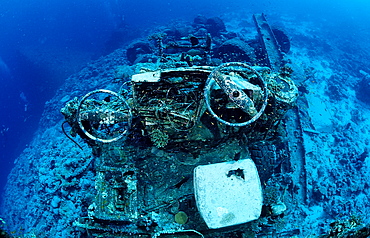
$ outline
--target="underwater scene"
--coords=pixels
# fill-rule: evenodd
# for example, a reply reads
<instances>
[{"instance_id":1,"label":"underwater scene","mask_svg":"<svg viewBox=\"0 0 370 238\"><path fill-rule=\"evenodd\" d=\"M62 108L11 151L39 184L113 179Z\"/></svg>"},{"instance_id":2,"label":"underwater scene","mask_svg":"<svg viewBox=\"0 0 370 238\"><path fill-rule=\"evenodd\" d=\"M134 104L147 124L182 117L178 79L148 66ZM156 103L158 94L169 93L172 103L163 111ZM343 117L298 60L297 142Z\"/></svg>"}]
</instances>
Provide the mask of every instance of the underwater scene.
<instances>
[{"instance_id":1,"label":"underwater scene","mask_svg":"<svg viewBox=\"0 0 370 238\"><path fill-rule=\"evenodd\" d=\"M7 0L0 3L0 110L0 238L83 238L87 237L180 238L301 238L355 238L370 237L370 16L370 3L363 0L262 1L240 0L231 1L125 0L33 0Z\"/></svg>"}]
</instances>

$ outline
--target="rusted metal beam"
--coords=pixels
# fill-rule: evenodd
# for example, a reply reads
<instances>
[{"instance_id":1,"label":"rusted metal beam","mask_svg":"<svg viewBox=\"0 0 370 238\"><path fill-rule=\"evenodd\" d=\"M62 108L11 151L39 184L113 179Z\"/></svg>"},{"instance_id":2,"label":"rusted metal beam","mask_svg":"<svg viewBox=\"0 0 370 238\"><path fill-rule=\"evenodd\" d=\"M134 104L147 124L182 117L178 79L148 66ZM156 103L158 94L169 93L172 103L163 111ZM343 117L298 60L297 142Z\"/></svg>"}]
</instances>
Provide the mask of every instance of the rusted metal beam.
<instances>
[{"instance_id":1,"label":"rusted metal beam","mask_svg":"<svg viewBox=\"0 0 370 238\"><path fill-rule=\"evenodd\" d=\"M271 28L266 19L264 14L263 13L261 14L254 14L253 17L257 30L259 34L260 42L261 43L263 52L265 55L268 66L275 71L279 71L282 65L283 55L280 49L280 47Z\"/></svg>"}]
</instances>

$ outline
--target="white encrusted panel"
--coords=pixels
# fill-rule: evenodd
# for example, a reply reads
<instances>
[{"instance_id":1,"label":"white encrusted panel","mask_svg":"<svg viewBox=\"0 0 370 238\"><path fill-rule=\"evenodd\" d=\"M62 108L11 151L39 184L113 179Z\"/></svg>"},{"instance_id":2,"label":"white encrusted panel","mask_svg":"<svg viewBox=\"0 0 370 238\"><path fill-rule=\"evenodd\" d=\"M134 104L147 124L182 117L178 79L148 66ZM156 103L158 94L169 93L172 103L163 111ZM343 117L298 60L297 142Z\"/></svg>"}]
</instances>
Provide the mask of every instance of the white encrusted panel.
<instances>
[{"instance_id":1,"label":"white encrusted panel","mask_svg":"<svg viewBox=\"0 0 370 238\"><path fill-rule=\"evenodd\" d=\"M257 170L252 160L247 159L243 160L207 165L197 166L194 171L194 182L195 196L198 209L209 228L215 229L240 224L248 222L256 219L260 216L263 200L261 186Z\"/></svg>"}]
</instances>

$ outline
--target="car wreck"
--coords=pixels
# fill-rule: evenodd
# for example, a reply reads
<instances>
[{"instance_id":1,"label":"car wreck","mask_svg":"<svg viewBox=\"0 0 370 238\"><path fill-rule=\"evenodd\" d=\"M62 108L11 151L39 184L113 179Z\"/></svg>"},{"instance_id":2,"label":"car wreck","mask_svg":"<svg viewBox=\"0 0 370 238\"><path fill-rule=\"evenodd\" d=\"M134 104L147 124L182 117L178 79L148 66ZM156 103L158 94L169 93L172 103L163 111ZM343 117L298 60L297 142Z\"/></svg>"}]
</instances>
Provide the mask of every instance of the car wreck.
<instances>
[{"instance_id":1,"label":"car wreck","mask_svg":"<svg viewBox=\"0 0 370 238\"><path fill-rule=\"evenodd\" d=\"M137 43L127 50L128 57L140 73L131 74L131 78L123 83L119 92L103 89L97 89L68 102L61 111L71 128L70 135L79 136L93 149L96 197L87 208L88 215L75 221L74 225L81 228L94 237L183 237L235 237L252 232L250 222L263 217L277 217L284 213L286 206L280 198L266 199L269 178L290 169L291 162L285 158L290 155L277 152L277 146L284 146L288 154L288 142L282 142L286 129L285 113L294 107L298 96L298 90L291 78L292 71L285 59L282 47L287 51L287 38L284 33L271 28L263 14L255 14L254 19L259 39L253 39L254 44L248 44L237 37L218 44L213 41L211 33L202 28L201 34L178 38L168 33L160 32L148 38L148 42ZM264 159L260 152L269 154L269 159ZM294 189L291 183L286 189Z\"/></svg>"}]
</instances>

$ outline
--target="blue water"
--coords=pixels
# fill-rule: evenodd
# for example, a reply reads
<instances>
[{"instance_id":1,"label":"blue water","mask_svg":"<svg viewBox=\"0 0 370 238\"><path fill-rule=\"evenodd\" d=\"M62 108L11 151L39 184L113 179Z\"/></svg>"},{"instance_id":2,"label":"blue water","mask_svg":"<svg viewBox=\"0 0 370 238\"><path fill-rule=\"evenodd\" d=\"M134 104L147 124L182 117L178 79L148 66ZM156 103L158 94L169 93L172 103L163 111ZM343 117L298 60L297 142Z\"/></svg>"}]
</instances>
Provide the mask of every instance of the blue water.
<instances>
[{"instance_id":1,"label":"blue water","mask_svg":"<svg viewBox=\"0 0 370 238\"><path fill-rule=\"evenodd\" d=\"M111 52L116 48L128 43L136 37L143 35L148 29L168 23L173 20L179 19L189 21L199 14L213 17L243 11L249 14L263 12L268 15L270 20L278 19L281 14L304 20L315 22L322 27L320 37L331 37L343 42L343 47L349 46L346 53L354 55L359 53L349 47L352 41L357 41L364 45L370 44L368 38L364 38L370 33L370 2L363 0L325 0L303 1L285 0L279 1L269 0L255 1L247 0L223 1L217 0L191 1L169 0L135 0L81 0L77 1L67 0L36 0L32 1L22 0L2 0L0 4L0 161L0 193L7 182L7 176L14 165L14 161L27 146L37 129L45 104L54 94L68 76L76 72L90 61ZM117 36L117 30L126 28L125 34ZM325 28L326 22L330 22L329 26ZM71 63L71 58L77 61Z\"/></svg>"},{"instance_id":2,"label":"blue water","mask_svg":"<svg viewBox=\"0 0 370 238\"><path fill-rule=\"evenodd\" d=\"M0 23L1 27L0 46L0 89L1 93L0 100L0 108L1 112L0 125L3 131L0 138L1 158L0 187L3 187L14 160L28 143L36 129L46 101L52 97L56 90L63 82L63 77L74 72L68 70L62 77L55 75L47 65L43 65L35 61L47 62L56 61L63 65L63 59L54 58L52 50L60 51L74 49L87 51L93 54L101 54L104 42L114 27L113 13L108 9L103 9L104 3L96 1L81 3L73 1L2 1ZM31 56L26 52L35 49L43 49L51 54L40 56L46 58L40 59L37 55Z\"/></svg>"}]
</instances>

